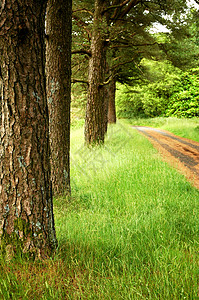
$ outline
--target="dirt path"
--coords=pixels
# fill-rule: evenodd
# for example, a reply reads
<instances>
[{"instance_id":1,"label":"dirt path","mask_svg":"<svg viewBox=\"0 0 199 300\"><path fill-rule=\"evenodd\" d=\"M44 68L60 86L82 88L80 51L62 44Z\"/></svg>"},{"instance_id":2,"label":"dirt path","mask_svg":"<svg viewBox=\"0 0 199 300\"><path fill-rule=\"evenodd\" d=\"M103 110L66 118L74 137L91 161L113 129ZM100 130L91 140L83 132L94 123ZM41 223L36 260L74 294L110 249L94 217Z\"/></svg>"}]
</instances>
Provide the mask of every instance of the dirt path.
<instances>
[{"instance_id":1,"label":"dirt path","mask_svg":"<svg viewBox=\"0 0 199 300\"><path fill-rule=\"evenodd\" d=\"M134 126L132 127L136 129L147 137L152 143L154 147L158 149L162 155L164 159L183 173L189 181L191 181L194 186L199 189L199 143L191 140L176 136L166 131L148 127Z\"/></svg>"}]
</instances>

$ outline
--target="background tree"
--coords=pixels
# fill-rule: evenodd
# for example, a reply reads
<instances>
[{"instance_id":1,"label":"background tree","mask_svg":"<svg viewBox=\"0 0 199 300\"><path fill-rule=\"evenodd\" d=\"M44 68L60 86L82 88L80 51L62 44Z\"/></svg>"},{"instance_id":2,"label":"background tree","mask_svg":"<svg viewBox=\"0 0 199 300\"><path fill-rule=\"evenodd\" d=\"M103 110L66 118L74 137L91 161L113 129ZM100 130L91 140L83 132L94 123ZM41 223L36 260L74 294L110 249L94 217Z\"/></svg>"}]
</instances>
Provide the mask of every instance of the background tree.
<instances>
[{"instance_id":1,"label":"background tree","mask_svg":"<svg viewBox=\"0 0 199 300\"><path fill-rule=\"evenodd\" d=\"M85 140L87 144L100 143L104 143L104 139L105 131L104 124L105 94L104 96L105 90L103 84L105 80L106 56L106 38L107 32L106 17L102 14L106 6L106 1L102 0L95 0L95 10L93 18L93 23L91 43L91 56L89 61L88 80L89 87L88 88L88 96L86 113L85 126Z\"/></svg>"},{"instance_id":2,"label":"background tree","mask_svg":"<svg viewBox=\"0 0 199 300\"><path fill-rule=\"evenodd\" d=\"M51 175L53 187L53 193L56 195L62 195L66 193L70 193L70 113L71 91L71 21L72 1L58 0L59 1L49 0L47 5L46 24L47 43L46 50L46 55L47 59L46 63L47 85L47 96L49 112L49 119L51 155L51 165L52 171Z\"/></svg>"},{"instance_id":3,"label":"background tree","mask_svg":"<svg viewBox=\"0 0 199 300\"><path fill-rule=\"evenodd\" d=\"M2 96L3 88L1 78L0 76L0 126L1 128L2 120Z\"/></svg>"},{"instance_id":4,"label":"background tree","mask_svg":"<svg viewBox=\"0 0 199 300\"><path fill-rule=\"evenodd\" d=\"M49 133L45 78L45 46L44 37L45 11L46 1L26 1L16 0L10 1L4 0L0 6L1 23L0 32L0 62L1 76L3 88L2 93L2 116L0 148L0 229L1 253L6 254L11 258L16 252L25 253L32 256L45 257L51 254L56 245L52 201L52 194L50 176L49 143Z\"/></svg>"},{"instance_id":5,"label":"background tree","mask_svg":"<svg viewBox=\"0 0 199 300\"><path fill-rule=\"evenodd\" d=\"M72 87L71 120L74 125L75 119L81 118L85 120L85 115L87 98L88 90L88 70L89 58L91 55L90 46L92 26L93 12L93 1L80 1L75 0L73 3L72 26Z\"/></svg>"},{"instance_id":6,"label":"background tree","mask_svg":"<svg viewBox=\"0 0 199 300\"><path fill-rule=\"evenodd\" d=\"M131 0L124 1L117 0L113 1L95 1L95 4L93 18L84 20L82 27L86 27L87 32L92 23L93 30L91 32L91 47L89 63L88 98L86 113L85 139L88 144L95 142L103 143L105 131L99 129L103 129L103 126L98 123L103 124L102 115L100 118L99 115L106 111L101 106L105 105L107 101L104 101L104 86L111 81L111 78L116 77L116 75L121 68L116 68L115 63L119 65L127 63L130 55L125 56L124 53L131 53L135 51L130 61L135 60L135 54L141 53L140 47L148 46L149 42L150 34L147 30L152 23L157 22L164 24L166 24L168 20L164 17L164 14L182 13L186 6L186 2L173 0L166 3L163 1L139 1ZM109 47L114 45L116 49L122 46L126 48L127 51L123 51L123 54L120 59L109 64L114 71L114 75L110 76L110 72L106 77L107 55ZM93 51L94 47L92 45L97 45L97 41L99 41L103 47L98 45L96 55ZM94 58L95 56L99 58L105 57L100 63ZM79 11L86 13L87 9L80 8ZM93 10L89 8L89 12L92 17ZM91 0L85 2L91 4ZM101 11L95 10L100 7ZM99 16L96 18L96 13ZM155 41L154 45L158 43ZM117 71L115 75L115 70Z\"/></svg>"},{"instance_id":7,"label":"background tree","mask_svg":"<svg viewBox=\"0 0 199 300\"><path fill-rule=\"evenodd\" d=\"M107 89L108 95L108 113L108 122L109 124L113 124L116 123L116 108L115 104L116 86L116 77L113 71L111 75L112 77L109 84Z\"/></svg>"},{"instance_id":8,"label":"background tree","mask_svg":"<svg viewBox=\"0 0 199 300\"><path fill-rule=\"evenodd\" d=\"M164 40L161 46L162 50L166 53L166 59L172 62L173 65L183 70L186 70L192 68L196 68L199 63L198 56L199 58L199 41L198 18L198 11L190 7L186 12L186 13L181 16L177 15L172 16L172 22L167 23L167 27L170 31L166 34L164 34Z\"/></svg>"},{"instance_id":9,"label":"background tree","mask_svg":"<svg viewBox=\"0 0 199 300\"><path fill-rule=\"evenodd\" d=\"M126 86L118 86L119 90L117 99L118 113L120 117L127 117L138 116L153 117L161 115L170 115L192 117L198 115L197 73L199 49L198 46L198 40L197 11L191 8L186 10L184 14L176 19L176 15L172 16L172 19L166 20L166 24L169 29L166 33L153 33L153 38L158 45L157 49L153 48L155 51L148 51L141 54L148 59L141 59L138 65L141 73L138 78L142 79L136 83L135 76L128 77L129 71L125 74L124 79L120 78L122 84L126 83ZM194 67L194 70L189 69ZM189 72L184 73L185 70Z\"/></svg>"}]
</instances>

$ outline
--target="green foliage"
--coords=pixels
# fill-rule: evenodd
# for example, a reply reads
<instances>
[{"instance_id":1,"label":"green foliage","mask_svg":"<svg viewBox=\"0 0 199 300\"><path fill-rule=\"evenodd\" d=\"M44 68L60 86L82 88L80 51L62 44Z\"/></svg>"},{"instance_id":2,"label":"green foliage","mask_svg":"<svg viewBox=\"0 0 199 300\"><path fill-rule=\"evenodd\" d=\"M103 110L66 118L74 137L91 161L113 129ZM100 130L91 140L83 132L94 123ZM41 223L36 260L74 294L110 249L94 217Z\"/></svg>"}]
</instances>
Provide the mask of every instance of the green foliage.
<instances>
[{"instance_id":1,"label":"green foliage","mask_svg":"<svg viewBox=\"0 0 199 300\"><path fill-rule=\"evenodd\" d=\"M76 123L77 123L79 119L81 119L85 117L85 112L86 108L87 96L86 87L84 84L78 85L79 84L74 84L72 85L71 104L71 122L72 126Z\"/></svg>"},{"instance_id":2,"label":"green foliage","mask_svg":"<svg viewBox=\"0 0 199 300\"><path fill-rule=\"evenodd\" d=\"M185 71L188 69L195 68L199 66L199 62L198 58L199 52L199 45L198 40L199 34L198 17L198 13L197 9L188 9L185 14L182 14L177 16L173 15L172 20L174 21L169 24L168 28L170 29L170 34L165 35L166 38L164 44L162 44L162 48L164 51L168 60L172 62L173 65Z\"/></svg>"},{"instance_id":3,"label":"green foliage","mask_svg":"<svg viewBox=\"0 0 199 300\"><path fill-rule=\"evenodd\" d=\"M144 75L145 79L142 83L133 87L121 85L118 84L118 90L116 95L116 99L117 111L118 117L126 117L126 118L135 116L146 117L154 117L164 115L166 109L168 105L169 100L173 93L177 90L177 86L180 76L180 70L173 67L167 62L156 62L145 60L143 60L144 71Z\"/></svg>"},{"instance_id":4,"label":"green foliage","mask_svg":"<svg viewBox=\"0 0 199 300\"><path fill-rule=\"evenodd\" d=\"M123 117L127 118L132 117L148 117L167 116L186 117L190 118L199 116L199 69L194 69L186 72L182 72L177 68L172 67L168 62L155 62L144 60L143 63L145 70L145 80L142 84L138 84L133 87L125 85L118 84L118 88L116 98L117 111L118 117Z\"/></svg>"},{"instance_id":5,"label":"green foliage","mask_svg":"<svg viewBox=\"0 0 199 300\"><path fill-rule=\"evenodd\" d=\"M199 69L195 69L195 70L188 72L184 73L180 78L179 89L179 91L173 94L169 103L168 108L166 111L166 116L170 116L185 117L190 118L199 116L199 77L198 75Z\"/></svg>"}]
</instances>

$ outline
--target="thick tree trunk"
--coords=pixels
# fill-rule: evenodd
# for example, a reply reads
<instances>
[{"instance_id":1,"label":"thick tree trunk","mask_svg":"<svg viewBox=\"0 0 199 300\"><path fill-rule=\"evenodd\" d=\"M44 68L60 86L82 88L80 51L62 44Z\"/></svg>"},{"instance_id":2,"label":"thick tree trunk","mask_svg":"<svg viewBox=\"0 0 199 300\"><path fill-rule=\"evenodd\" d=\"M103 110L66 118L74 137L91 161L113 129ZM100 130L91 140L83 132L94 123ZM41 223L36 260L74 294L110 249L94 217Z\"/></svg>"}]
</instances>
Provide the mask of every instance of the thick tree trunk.
<instances>
[{"instance_id":1,"label":"thick tree trunk","mask_svg":"<svg viewBox=\"0 0 199 300\"><path fill-rule=\"evenodd\" d=\"M70 193L70 165L69 161L70 155L70 113L71 91L71 21L72 1L58 0L49 0L47 5L46 26L47 40L46 55L47 59L46 63L47 85L47 94L49 113L49 119L51 155L51 161L53 192L56 195L62 195Z\"/></svg>"},{"instance_id":2,"label":"thick tree trunk","mask_svg":"<svg viewBox=\"0 0 199 300\"><path fill-rule=\"evenodd\" d=\"M0 8L1 21L0 34L0 64L3 90L1 135L0 136L0 250L10 258L17 252L25 253L29 256L45 257L51 254L56 245L56 239L54 226L50 174L49 145L49 133L45 78L44 20L46 1L4 0Z\"/></svg>"},{"instance_id":3,"label":"thick tree trunk","mask_svg":"<svg viewBox=\"0 0 199 300\"><path fill-rule=\"evenodd\" d=\"M95 11L94 15L92 36L91 45L91 56L89 64L89 73L88 77L89 85L87 106L86 110L85 131L85 142L88 144L99 144L104 142L105 130L104 122L105 102L105 95L104 97L105 90L103 84L105 80L106 56L106 49L105 40L107 27L106 24L106 18L101 14L104 9L105 1L103 0L95 0Z\"/></svg>"},{"instance_id":4,"label":"thick tree trunk","mask_svg":"<svg viewBox=\"0 0 199 300\"><path fill-rule=\"evenodd\" d=\"M113 78L110 83L109 85L108 96L109 100L108 98L108 123L116 123L116 113L115 102L116 86L116 82L115 78Z\"/></svg>"}]
</instances>

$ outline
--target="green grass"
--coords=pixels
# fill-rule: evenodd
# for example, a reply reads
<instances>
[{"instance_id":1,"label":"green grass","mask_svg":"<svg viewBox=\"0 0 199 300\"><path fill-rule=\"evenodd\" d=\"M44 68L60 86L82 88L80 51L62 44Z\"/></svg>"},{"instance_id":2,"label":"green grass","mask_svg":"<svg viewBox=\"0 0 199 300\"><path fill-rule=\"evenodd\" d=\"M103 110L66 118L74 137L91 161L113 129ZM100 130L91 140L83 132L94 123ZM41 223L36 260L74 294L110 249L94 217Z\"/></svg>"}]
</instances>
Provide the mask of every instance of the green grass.
<instances>
[{"instance_id":1,"label":"green grass","mask_svg":"<svg viewBox=\"0 0 199 300\"><path fill-rule=\"evenodd\" d=\"M127 119L122 122L124 122L130 124L134 126L147 126L157 128L161 128L169 131L176 135L197 141L198 143L199 141L199 118L185 119L187 118L177 118L171 117L167 118L159 117L158 118L140 119L142 118L134 119Z\"/></svg>"},{"instance_id":2,"label":"green grass","mask_svg":"<svg viewBox=\"0 0 199 300\"><path fill-rule=\"evenodd\" d=\"M57 237L59 242L59 246L54 259L41 262L23 262L19 260L11 262L3 262L0 267L0 299L120 299L199 299L198 283L199 279L199 191L192 187L182 175L162 161L158 153L146 139L124 122L110 127L105 146L93 149L88 149L83 146L83 128L72 130L71 161L71 180L72 194L71 199L58 198L54 200Z\"/></svg>"}]
</instances>

